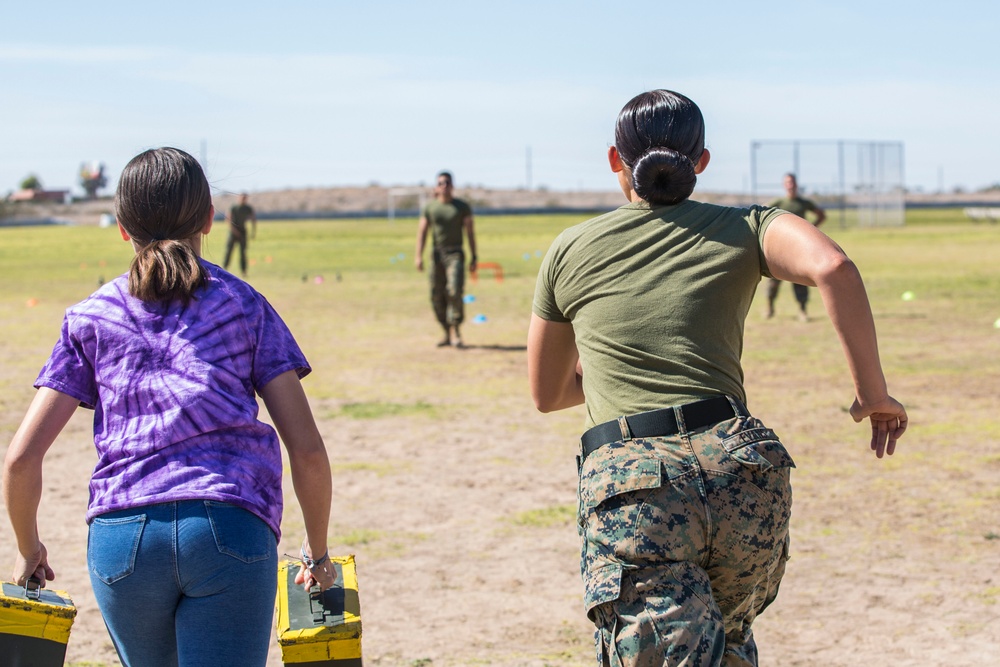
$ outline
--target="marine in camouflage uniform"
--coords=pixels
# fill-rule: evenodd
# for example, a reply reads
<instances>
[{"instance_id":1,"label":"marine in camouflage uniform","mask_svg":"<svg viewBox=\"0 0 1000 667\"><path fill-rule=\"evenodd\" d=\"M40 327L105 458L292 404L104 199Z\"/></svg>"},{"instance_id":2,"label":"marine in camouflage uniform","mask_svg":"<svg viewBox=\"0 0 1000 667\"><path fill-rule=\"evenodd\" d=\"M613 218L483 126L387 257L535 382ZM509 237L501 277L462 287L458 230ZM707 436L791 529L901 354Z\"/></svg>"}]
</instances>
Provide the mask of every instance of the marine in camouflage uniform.
<instances>
[{"instance_id":1,"label":"marine in camouflage uniform","mask_svg":"<svg viewBox=\"0 0 1000 667\"><path fill-rule=\"evenodd\" d=\"M233 205L226 217L229 232L227 238L223 263L223 268L228 269L234 247L238 246L241 275L245 278L247 274L247 253L248 237L247 222L252 222L252 238L256 235L257 220L255 210L248 203L248 194L242 193L237 204Z\"/></svg>"},{"instance_id":2,"label":"marine in camouflage uniform","mask_svg":"<svg viewBox=\"0 0 1000 667\"><path fill-rule=\"evenodd\" d=\"M752 621L775 596L787 556L791 493L788 475L793 462L775 435L747 412L738 351L742 349L743 323L762 274L767 275L759 247L765 228L782 212L757 206L741 210L688 201L672 207L653 207L641 201L568 229L557 238L542 263L533 308L535 315L552 322L571 321L581 361L589 425L714 396L728 396L733 409L718 424L665 437L627 438L600 447L581 460L579 509L586 610L594 622L599 665L756 666ZM578 268L604 266L601 273Z\"/></svg>"},{"instance_id":3,"label":"marine in camouflage uniform","mask_svg":"<svg viewBox=\"0 0 1000 667\"><path fill-rule=\"evenodd\" d=\"M452 176L447 172L442 172L438 175L435 191L435 199L427 203L422 210L418 228L416 250L416 265L419 271L424 269L423 254L428 229L432 236L431 269L429 273L432 305L437 320L444 331L444 337L438 346L456 345L460 348L463 344L459 328L464 320L464 300L465 260L463 241L467 236L471 255L468 270L475 272L477 263L473 216L471 208L467 203L452 196L453 187Z\"/></svg>"},{"instance_id":4,"label":"marine in camouflage uniform","mask_svg":"<svg viewBox=\"0 0 1000 667\"><path fill-rule=\"evenodd\" d=\"M826 217L825 211L812 201L800 196L798 188L796 176L790 173L784 176L783 183L786 190L786 196L772 201L769 206L787 211L795 215L805 218L811 213L813 217L812 223L818 227L823 223ZM808 319L807 306L809 295L808 287L804 285L793 283L793 291L800 310L800 319L804 321ZM768 279L766 293L768 302L766 314L767 319L773 317L775 313L774 304L781 284L780 280L772 277Z\"/></svg>"},{"instance_id":5,"label":"marine in camouflage uniform","mask_svg":"<svg viewBox=\"0 0 1000 667\"><path fill-rule=\"evenodd\" d=\"M841 249L802 218L776 208L715 206L690 200L697 176L709 162L700 110L687 97L659 89L635 97L621 111L607 159L630 204L565 230L553 243L539 270L527 340L528 381L536 407L544 413L585 404L587 430L581 440L579 510L586 609L594 623L598 662L609 667L757 667L757 652L751 624L776 596L788 554L791 458L774 433L747 411L741 359L745 321L761 278L777 274L786 280L822 285L833 324L842 341L857 395L849 412L856 422L869 417L875 456L891 455L907 424L905 408L888 394L879 360L873 320L860 275Z\"/></svg>"}]
</instances>

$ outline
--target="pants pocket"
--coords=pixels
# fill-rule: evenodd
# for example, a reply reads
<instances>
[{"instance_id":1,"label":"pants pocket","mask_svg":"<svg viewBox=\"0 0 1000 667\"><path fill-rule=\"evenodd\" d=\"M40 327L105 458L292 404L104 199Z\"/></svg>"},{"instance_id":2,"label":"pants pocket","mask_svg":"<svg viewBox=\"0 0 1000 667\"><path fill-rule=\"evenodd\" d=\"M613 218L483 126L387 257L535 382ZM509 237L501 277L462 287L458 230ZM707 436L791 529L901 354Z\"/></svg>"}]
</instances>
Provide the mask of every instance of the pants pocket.
<instances>
[{"instance_id":1,"label":"pants pocket","mask_svg":"<svg viewBox=\"0 0 1000 667\"><path fill-rule=\"evenodd\" d=\"M616 600L620 593L623 563L631 563L635 558L635 527L644 498L662 484L662 468L658 459L639 459L629 456L622 456L591 467L589 458L581 477L579 491L579 506L580 524L584 542L582 569L585 591L585 603L588 613L597 605ZM601 454L616 456L610 448Z\"/></svg>"},{"instance_id":2,"label":"pants pocket","mask_svg":"<svg viewBox=\"0 0 1000 667\"><path fill-rule=\"evenodd\" d=\"M792 458L773 430L766 428L759 421L751 419L742 430L723 439L722 444L731 457L747 468L756 469L763 472L775 468L794 468L795 464Z\"/></svg>"},{"instance_id":3,"label":"pants pocket","mask_svg":"<svg viewBox=\"0 0 1000 667\"><path fill-rule=\"evenodd\" d=\"M765 427L752 417L744 429L724 439L722 443L728 458L728 465L723 462L723 471L736 476L750 484L768 498L768 502L791 503L791 496L789 474L795 463L785 447L772 430Z\"/></svg>"},{"instance_id":4,"label":"pants pocket","mask_svg":"<svg viewBox=\"0 0 1000 667\"><path fill-rule=\"evenodd\" d=\"M246 563L252 563L267 559L276 548L276 540L274 534L264 521L249 511L231 504L213 501L205 501L205 508L219 552Z\"/></svg>"},{"instance_id":5,"label":"pants pocket","mask_svg":"<svg viewBox=\"0 0 1000 667\"><path fill-rule=\"evenodd\" d=\"M88 559L91 570L98 579L109 585L126 577L134 571L136 555L146 520L146 514L125 517L104 519L98 516L91 523L88 540Z\"/></svg>"}]
</instances>

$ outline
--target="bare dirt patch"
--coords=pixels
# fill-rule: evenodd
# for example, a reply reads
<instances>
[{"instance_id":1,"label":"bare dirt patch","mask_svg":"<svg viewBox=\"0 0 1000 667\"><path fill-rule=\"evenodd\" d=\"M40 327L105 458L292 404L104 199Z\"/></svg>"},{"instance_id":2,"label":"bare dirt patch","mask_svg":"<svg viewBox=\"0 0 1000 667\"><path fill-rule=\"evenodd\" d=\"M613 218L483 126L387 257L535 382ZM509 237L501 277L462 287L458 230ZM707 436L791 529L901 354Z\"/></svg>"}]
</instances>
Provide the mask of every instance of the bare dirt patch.
<instances>
[{"instance_id":1,"label":"bare dirt patch","mask_svg":"<svg viewBox=\"0 0 1000 667\"><path fill-rule=\"evenodd\" d=\"M583 614L578 564L579 543L572 517L576 485L574 457L582 410L540 416L527 395L523 345L533 278L511 277L497 295L518 294L506 314L465 332L469 350L440 349L421 278L389 305L366 305L367 285L327 281L322 302L303 301L306 287L261 279L260 287L282 312L298 312L292 323L317 371L305 383L333 461L335 496L331 546L337 554L357 554L366 664L388 667L457 667L465 665L556 667L593 664L590 626ZM994 663L1000 644L1000 431L996 421L999 334L983 313L960 309L946 287L905 304L878 295L903 291L877 272L878 257L867 259L890 390L908 406L911 427L894 458L878 461L867 448L867 426L853 424L846 412L852 395L838 343L816 300L814 321L798 323L790 290L785 290L773 321L754 311L748 323L745 362L751 410L779 433L796 460L791 559L778 601L755 624L763 666L938 665L961 667ZM69 643L68 664L118 664L90 591L85 563L87 482L94 459L89 412L80 410L47 457L40 526L59 577L51 587L70 591L80 611ZM7 443L30 398L30 377L0 403L0 442ZM282 552L294 553L302 532L289 481ZM57 333L54 325L32 351L0 346L4 367L13 369L15 356L46 354ZM15 553L8 527L0 540L0 567L9 567ZM282 664L274 641L268 666ZM995 289L995 271L989 281L976 289ZM220 618L219 633L233 620Z\"/></svg>"}]
</instances>

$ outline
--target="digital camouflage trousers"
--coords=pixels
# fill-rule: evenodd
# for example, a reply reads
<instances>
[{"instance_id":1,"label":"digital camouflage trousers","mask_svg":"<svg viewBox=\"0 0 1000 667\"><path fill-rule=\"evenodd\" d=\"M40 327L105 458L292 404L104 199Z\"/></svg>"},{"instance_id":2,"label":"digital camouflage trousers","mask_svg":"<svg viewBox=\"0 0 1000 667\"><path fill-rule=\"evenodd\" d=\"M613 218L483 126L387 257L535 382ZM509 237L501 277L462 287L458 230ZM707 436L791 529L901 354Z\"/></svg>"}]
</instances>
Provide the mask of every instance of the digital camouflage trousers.
<instances>
[{"instance_id":1,"label":"digital camouflage trousers","mask_svg":"<svg viewBox=\"0 0 1000 667\"><path fill-rule=\"evenodd\" d=\"M804 308L808 302L809 296L809 290L807 286L793 283L792 286L796 301ZM777 296L782 281L770 277L767 282L766 292L769 302L773 302Z\"/></svg>"},{"instance_id":2,"label":"digital camouflage trousers","mask_svg":"<svg viewBox=\"0 0 1000 667\"><path fill-rule=\"evenodd\" d=\"M587 613L595 623L598 664L613 667L744 667L757 665L757 649L750 626L757 615L775 599L788 555L788 529L791 506L790 470L795 464L773 431L753 417L739 416L699 431L664 437L626 440L607 445L591 453L580 466L579 525L583 540L582 565Z\"/></svg>"},{"instance_id":3,"label":"digital camouflage trousers","mask_svg":"<svg viewBox=\"0 0 1000 667\"><path fill-rule=\"evenodd\" d=\"M464 318L464 304L463 300L465 272L464 265L464 252L460 249L435 249L432 254L433 258L430 274L431 300L436 318L443 327L462 325Z\"/></svg>"}]
</instances>

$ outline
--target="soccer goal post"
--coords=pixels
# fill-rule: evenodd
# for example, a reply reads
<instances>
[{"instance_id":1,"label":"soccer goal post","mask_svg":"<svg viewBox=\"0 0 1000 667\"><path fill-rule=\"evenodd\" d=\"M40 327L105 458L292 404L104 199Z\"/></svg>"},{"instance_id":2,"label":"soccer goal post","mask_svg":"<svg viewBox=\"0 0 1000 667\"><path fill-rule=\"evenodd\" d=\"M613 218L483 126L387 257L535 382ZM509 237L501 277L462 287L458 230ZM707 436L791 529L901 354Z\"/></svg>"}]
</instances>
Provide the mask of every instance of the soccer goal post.
<instances>
[{"instance_id":1,"label":"soccer goal post","mask_svg":"<svg viewBox=\"0 0 1000 667\"><path fill-rule=\"evenodd\" d=\"M755 201L767 202L784 195L783 180L785 174L794 173L803 197L813 200L826 210L830 221L839 219L841 226L881 227L903 225L905 221L904 151L903 142L836 140L756 140L751 142L751 193Z\"/></svg>"},{"instance_id":2,"label":"soccer goal post","mask_svg":"<svg viewBox=\"0 0 1000 667\"><path fill-rule=\"evenodd\" d=\"M426 188L408 187L394 188L389 189L387 199L387 215L390 222L394 221L398 210L411 212L416 209L418 217L426 202Z\"/></svg>"}]
</instances>

